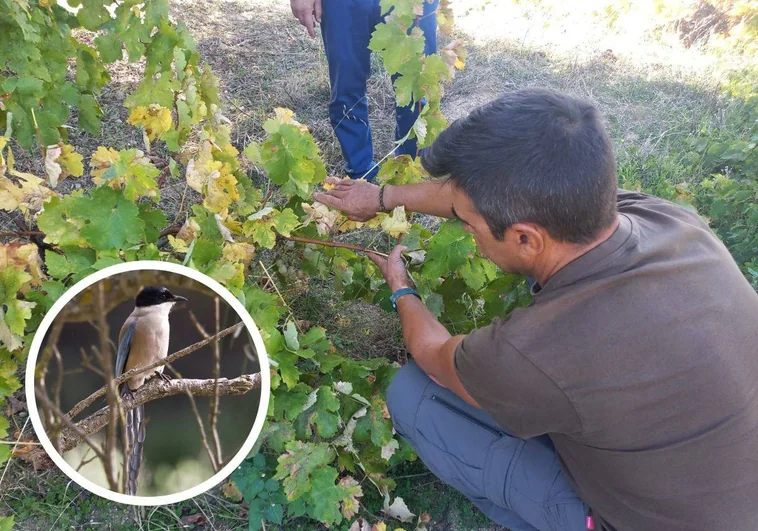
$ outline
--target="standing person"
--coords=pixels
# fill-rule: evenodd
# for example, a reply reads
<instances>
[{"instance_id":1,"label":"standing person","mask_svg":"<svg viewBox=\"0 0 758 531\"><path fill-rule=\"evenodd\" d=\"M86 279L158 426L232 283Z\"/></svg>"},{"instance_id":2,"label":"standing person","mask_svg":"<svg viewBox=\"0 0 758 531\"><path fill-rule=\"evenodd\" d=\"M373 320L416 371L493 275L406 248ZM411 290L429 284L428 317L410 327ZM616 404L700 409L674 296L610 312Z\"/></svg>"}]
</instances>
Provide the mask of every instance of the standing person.
<instances>
[{"instance_id":1,"label":"standing person","mask_svg":"<svg viewBox=\"0 0 758 531\"><path fill-rule=\"evenodd\" d=\"M466 335L451 336L414 292L398 246L387 259L371 254L390 286L402 326L404 342L414 359L397 373L386 394L395 430L407 439L433 473L466 495L489 517L513 531L557 530L654 531L755 531L758 521L758 297L727 250L697 213L662 199L618 189L613 146L592 104L545 89L509 93L455 122L441 134L421 160L430 175L447 179L381 189L370 183L345 180L315 198L361 221L372 217L381 209L404 205L407 210L460 219L482 253L507 272L534 277L533 303Z\"/></svg>"},{"instance_id":2,"label":"standing person","mask_svg":"<svg viewBox=\"0 0 758 531\"><path fill-rule=\"evenodd\" d=\"M384 19L379 0L290 0L293 14L304 25L310 37L315 38L315 22L320 24L329 69L331 92L329 107L330 122L340 143L345 161L344 172L353 179L364 178L370 181L375 177L379 169L374 158L367 94L367 81L370 74L370 61L371 53L368 47L374 27ZM437 23L435 13L440 0L423 0L424 13L416 23L423 31L425 40L424 53L428 56L437 52ZM396 140L400 140L406 136L418 117L419 107L418 103L396 109ZM418 149L416 139L408 139L395 151L397 155L408 154L415 157Z\"/></svg>"}]
</instances>

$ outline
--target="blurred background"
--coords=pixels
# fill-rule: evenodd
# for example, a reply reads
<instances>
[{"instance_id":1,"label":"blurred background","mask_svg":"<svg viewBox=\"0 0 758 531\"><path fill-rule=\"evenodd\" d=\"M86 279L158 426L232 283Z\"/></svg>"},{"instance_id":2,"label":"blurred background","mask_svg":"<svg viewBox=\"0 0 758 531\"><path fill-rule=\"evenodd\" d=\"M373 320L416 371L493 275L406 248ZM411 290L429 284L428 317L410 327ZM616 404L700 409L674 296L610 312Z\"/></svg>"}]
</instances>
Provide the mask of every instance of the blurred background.
<instances>
[{"instance_id":1,"label":"blurred background","mask_svg":"<svg viewBox=\"0 0 758 531\"><path fill-rule=\"evenodd\" d=\"M58 316L46 335L42 351L47 347L58 322L63 323L57 343L61 363L52 357L45 380L50 399L59 402L61 410L65 412L105 384L98 360L100 343L97 296L98 284L102 283L106 294L106 319L114 365L119 331L134 307L134 299L141 288L150 285L166 286L173 294L188 298L186 306L174 309L170 315L170 354L205 339L199 327L211 335L216 334L216 298L219 302L219 324L221 330L240 322L240 317L227 303L206 286L187 277L164 271L134 271L112 276L92 285L72 300ZM151 401L145 405L146 437L137 495L150 496L177 493L194 486L214 475L214 470L203 444L197 418L187 395L182 394ZM256 389L243 396L220 396L217 427L224 460L228 461L235 455L249 435L258 410L260 390ZM220 340L220 377L230 378L259 372L260 368L254 345L246 329L242 328L241 333L228 335ZM178 374L185 378L212 379L214 360L212 345L209 344L177 360L164 372L176 378ZM83 443L63 455L66 461L84 476L103 487L109 488L102 463L88 446ZM194 397L207 435L211 397ZM106 405L106 398L100 398L74 420L81 420ZM105 441L105 429L92 437L99 445ZM119 447L118 462L123 458Z\"/></svg>"}]
</instances>

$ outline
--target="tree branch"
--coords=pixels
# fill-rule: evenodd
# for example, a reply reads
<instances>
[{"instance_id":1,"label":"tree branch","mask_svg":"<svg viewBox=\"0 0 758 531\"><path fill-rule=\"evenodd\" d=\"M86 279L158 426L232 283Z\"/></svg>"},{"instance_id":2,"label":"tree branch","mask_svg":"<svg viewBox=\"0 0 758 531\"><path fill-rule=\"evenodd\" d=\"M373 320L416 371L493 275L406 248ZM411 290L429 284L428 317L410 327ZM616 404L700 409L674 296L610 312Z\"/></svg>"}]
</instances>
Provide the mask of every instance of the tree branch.
<instances>
[{"instance_id":1,"label":"tree branch","mask_svg":"<svg viewBox=\"0 0 758 531\"><path fill-rule=\"evenodd\" d=\"M122 398L121 407L124 413L152 401L171 396L188 393L194 396L214 396L216 389L216 379L177 379L167 382L157 379L151 380L134 392L132 397ZM70 422L66 423L66 428L61 432L60 439L61 452L69 451L91 435L104 428L109 423L110 408L106 406L72 426ZM260 373L242 375L233 379L222 378L218 380L218 392L219 396L242 395L261 387L261 377Z\"/></svg>"},{"instance_id":2,"label":"tree branch","mask_svg":"<svg viewBox=\"0 0 758 531\"><path fill-rule=\"evenodd\" d=\"M245 325L241 322L227 328L220 332L199 342L189 346L145 367L139 367L126 372L112 381L112 384L117 387L122 383L127 380L138 374L149 371L159 366L168 364L199 349L208 344L234 332ZM100 387L100 389L78 403L67 413L66 417L72 419L97 399L106 394L106 386Z\"/></svg>"}]
</instances>

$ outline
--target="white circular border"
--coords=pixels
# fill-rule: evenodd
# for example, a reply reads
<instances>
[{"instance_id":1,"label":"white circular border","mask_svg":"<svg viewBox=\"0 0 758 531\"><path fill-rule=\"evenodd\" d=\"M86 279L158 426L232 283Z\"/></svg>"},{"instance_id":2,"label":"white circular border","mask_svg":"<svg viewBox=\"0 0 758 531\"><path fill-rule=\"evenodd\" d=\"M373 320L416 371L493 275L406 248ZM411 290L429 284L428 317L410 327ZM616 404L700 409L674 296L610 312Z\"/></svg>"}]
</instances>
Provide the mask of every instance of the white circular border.
<instances>
[{"instance_id":1,"label":"white circular border","mask_svg":"<svg viewBox=\"0 0 758 531\"><path fill-rule=\"evenodd\" d=\"M27 404L34 429L44 449L58 467L71 479L82 487L99 496L119 503L142 506L151 506L178 503L199 495L214 487L229 476L249 454L262 430L268 408L270 392L270 377L268 357L259 331L252 318L238 299L222 285L199 271L177 264L158 261L136 261L107 267L83 279L67 290L53 305L50 310L44 317L33 339L27 363L25 379ZM34 390L35 365L46 333L59 313L73 298L95 282L114 275L137 270L157 270L171 272L188 277L207 286L223 298L240 316L253 340L261 368L261 397L258 411L251 432L234 458L212 477L189 489L173 494L157 496L132 496L115 492L96 484L83 476L72 467L65 460L55 449L46 433L38 412Z\"/></svg>"}]
</instances>

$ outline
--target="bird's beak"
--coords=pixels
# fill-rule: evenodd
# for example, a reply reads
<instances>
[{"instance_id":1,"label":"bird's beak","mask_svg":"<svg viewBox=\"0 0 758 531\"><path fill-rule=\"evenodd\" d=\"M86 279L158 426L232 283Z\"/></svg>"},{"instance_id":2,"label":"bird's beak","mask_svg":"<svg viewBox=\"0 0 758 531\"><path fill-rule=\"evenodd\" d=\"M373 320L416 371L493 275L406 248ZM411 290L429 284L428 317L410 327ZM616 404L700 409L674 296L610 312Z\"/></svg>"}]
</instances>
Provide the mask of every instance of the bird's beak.
<instances>
[{"instance_id":1,"label":"bird's beak","mask_svg":"<svg viewBox=\"0 0 758 531\"><path fill-rule=\"evenodd\" d=\"M172 309L176 309L184 307L188 301L188 299L184 297L176 295L174 295L173 299L174 305Z\"/></svg>"}]
</instances>

